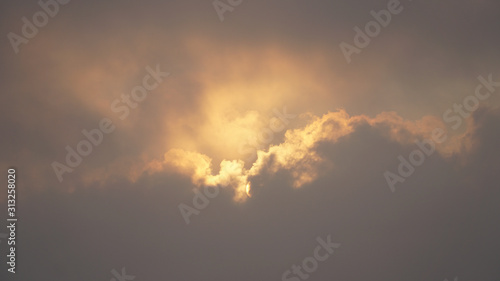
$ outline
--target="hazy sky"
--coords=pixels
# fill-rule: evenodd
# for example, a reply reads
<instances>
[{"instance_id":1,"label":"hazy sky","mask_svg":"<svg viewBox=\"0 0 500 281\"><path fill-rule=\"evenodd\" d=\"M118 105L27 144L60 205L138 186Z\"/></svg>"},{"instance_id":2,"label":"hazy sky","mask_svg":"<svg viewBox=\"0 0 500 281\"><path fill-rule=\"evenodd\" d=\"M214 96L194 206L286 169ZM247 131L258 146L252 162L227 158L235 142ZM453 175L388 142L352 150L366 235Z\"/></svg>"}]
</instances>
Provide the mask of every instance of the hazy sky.
<instances>
[{"instance_id":1,"label":"hazy sky","mask_svg":"<svg viewBox=\"0 0 500 281\"><path fill-rule=\"evenodd\" d=\"M301 280L388 281L499 280L500 158L500 82L499 27L500 2L491 0L460 1L280 1L221 0L217 1L39 1L3 1L0 5L1 56L0 167L5 176L10 167L17 168L17 228L16 275L6 271L7 240L0 235L0 280L133 280L115 277L123 268L138 281L172 280L243 281ZM315 248L328 238L339 245L323 262L314 256ZM0 217L7 225L7 187L0 194ZM308 272L303 270L306 258L315 257L318 267ZM293 272L294 265L302 266L302 273Z\"/></svg>"}]
</instances>

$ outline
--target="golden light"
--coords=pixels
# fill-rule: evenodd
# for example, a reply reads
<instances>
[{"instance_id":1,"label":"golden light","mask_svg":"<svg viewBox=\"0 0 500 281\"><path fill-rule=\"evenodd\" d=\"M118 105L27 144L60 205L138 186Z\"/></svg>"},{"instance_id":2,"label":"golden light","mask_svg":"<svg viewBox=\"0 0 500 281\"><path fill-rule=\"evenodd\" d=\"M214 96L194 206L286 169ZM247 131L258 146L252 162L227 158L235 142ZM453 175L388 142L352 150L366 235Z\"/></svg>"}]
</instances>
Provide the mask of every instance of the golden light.
<instances>
[{"instance_id":1,"label":"golden light","mask_svg":"<svg viewBox=\"0 0 500 281\"><path fill-rule=\"evenodd\" d=\"M246 193L248 197L251 197L250 190L250 183L247 183L246 188Z\"/></svg>"}]
</instances>

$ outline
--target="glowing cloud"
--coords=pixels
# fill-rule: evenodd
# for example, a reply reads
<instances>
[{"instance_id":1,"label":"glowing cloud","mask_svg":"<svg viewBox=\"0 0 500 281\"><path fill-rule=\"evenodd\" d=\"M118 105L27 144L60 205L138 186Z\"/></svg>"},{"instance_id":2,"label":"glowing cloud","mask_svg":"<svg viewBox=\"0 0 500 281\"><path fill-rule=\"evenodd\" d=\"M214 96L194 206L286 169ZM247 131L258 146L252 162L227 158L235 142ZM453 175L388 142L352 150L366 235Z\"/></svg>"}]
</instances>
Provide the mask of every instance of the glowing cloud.
<instances>
[{"instance_id":1,"label":"glowing cloud","mask_svg":"<svg viewBox=\"0 0 500 281\"><path fill-rule=\"evenodd\" d=\"M213 174L212 165L212 160L209 156L196 152L179 149L171 149L164 156L163 161L153 161L149 164L147 169L151 172L167 169L173 170L190 177L193 183L198 186L218 186L233 189L235 201L244 201L252 195L251 181L262 174L275 174L282 169L288 171L292 179L293 188L299 188L315 180L318 176L319 166L325 160L316 153L317 144L321 142L335 143L342 137L349 135L354 131L356 126L362 123L381 128L380 132L385 132L387 138L402 143L409 144L419 137L425 137L433 126L443 125L437 118L427 117L415 122L406 121L394 113L382 113L373 118L362 115L351 117L343 110L335 112L330 112L320 117L305 113L301 118L308 119L308 123L303 127L286 131L284 141L277 145L272 145L266 150L259 150L255 161L249 169L245 169L243 160L222 160L218 174Z\"/></svg>"}]
</instances>

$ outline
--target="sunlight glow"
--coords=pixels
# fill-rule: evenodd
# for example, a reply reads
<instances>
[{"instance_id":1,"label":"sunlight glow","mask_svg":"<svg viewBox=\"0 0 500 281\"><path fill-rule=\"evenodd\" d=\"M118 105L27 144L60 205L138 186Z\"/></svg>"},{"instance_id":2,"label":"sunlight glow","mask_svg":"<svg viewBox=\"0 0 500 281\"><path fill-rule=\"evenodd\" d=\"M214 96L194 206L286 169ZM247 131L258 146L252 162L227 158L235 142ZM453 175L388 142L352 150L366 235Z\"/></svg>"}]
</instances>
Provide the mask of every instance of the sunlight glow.
<instances>
[{"instance_id":1,"label":"sunlight glow","mask_svg":"<svg viewBox=\"0 0 500 281\"><path fill-rule=\"evenodd\" d=\"M246 188L246 193L248 197L251 197L250 190L250 183L247 183Z\"/></svg>"}]
</instances>

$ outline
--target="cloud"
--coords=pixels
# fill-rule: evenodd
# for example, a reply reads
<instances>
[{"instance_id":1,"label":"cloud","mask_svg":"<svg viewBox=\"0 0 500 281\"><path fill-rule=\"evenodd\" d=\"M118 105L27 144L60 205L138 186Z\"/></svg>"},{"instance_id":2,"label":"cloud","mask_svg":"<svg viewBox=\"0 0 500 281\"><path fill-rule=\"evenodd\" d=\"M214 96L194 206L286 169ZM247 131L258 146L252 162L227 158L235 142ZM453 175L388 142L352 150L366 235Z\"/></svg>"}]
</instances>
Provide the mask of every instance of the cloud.
<instances>
[{"instance_id":1,"label":"cloud","mask_svg":"<svg viewBox=\"0 0 500 281\"><path fill-rule=\"evenodd\" d=\"M311 137L304 147L315 152L325 162L331 161L335 166L308 184L307 188L293 189L288 180L294 177L284 169L268 177L264 173L273 169L261 169L260 188L245 204L233 204L234 191L225 188L190 225L186 226L177 207L180 202L189 202L192 198L192 182L180 173L170 169L176 168L191 171L188 175L196 175L197 167L193 163L200 164L199 174L203 175L210 160L195 153L173 151L157 172L139 177L135 182L125 180L107 183L105 188L80 188L69 194L60 190L36 195L27 193L23 197L23 230L18 233L18 241L23 241L18 254L27 270L19 270L19 278L46 280L66 278L78 280L106 279L111 269L126 266L128 273L142 279L181 278L192 280L279 280L283 272L310 254L315 245L315 237L329 235L342 246L313 276L319 280L438 280L451 276L463 276L463 280L489 280L498 278L495 255L500 249L497 241L500 230L497 223L500 212L498 201L498 150L500 115L499 110L483 108L475 112L467 138L473 141L473 150L467 151L467 166L457 165L456 159L436 153L395 193L390 192L382 176L384 169L393 167L397 154L406 154L414 148L411 141L401 143L390 137L388 128L398 126L388 122L336 112L313 118L308 125L293 133ZM239 167L228 162L227 175L228 179L240 174ZM59 264L63 270L53 271L50 264ZM274 165L269 157L262 161L263 165ZM36 258L44 252L46 259ZM224 182L222 173L218 180Z\"/></svg>"},{"instance_id":2,"label":"cloud","mask_svg":"<svg viewBox=\"0 0 500 281\"><path fill-rule=\"evenodd\" d=\"M428 138L434 128L447 128L440 118L451 105L474 93L478 75L498 74L498 21L499 1L403 1L405 10L348 65L337 45L353 40L353 28L372 20L371 11L386 8L388 0L334 1L245 1L220 22L211 1L151 1L114 0L108 1L69 1L16 55L6 36L0 45L0 86L1 171L13 166L18 169L19 213L22 225L19 229L19 280L109 280L111 270L124 268L140 280L277 280L285 270L311 252L315 237L331 234L343 247L313 275L315 280L443 280L457 275L460 280L498 280L499 227L499 100L497 94L481 105L458 132L447 131L449 138L392 194L382 174L398 166L398 155L408 156L416 147L415 140ZM75 146L82 138L81 130L96 128L102 118L112 119L117 128L60 184L50 164L65 159L65 145ZM110 108L111 102L142 82L145 67L158 64L172 75L123 121ZM36 1L2 1L0 21L2 34L22 33L22 17L30 17L41 8ZM220 193L187 228L177 206L193 199L193 187L221 186ZM274 108L284 108L298 116L268 142L258 142L254 161L239 152L241 145L250 145L273 120ZM1 192L0 209L7 210L7 193ZM6 263L1 263L0 279L4 279Z\"/></svg>"},{"instance_id":3,"label":"cloud","mask_svg":"<svg viewBox=\"0 0 500 281\"><path fill-rule=\"evenodd\" d=\"M282 143L269 145L267 148L257 151L257 159L246 169L243 159L221 160L219 169L214 171L212 166L213 162L210 156L194 151L188 151L181 149L170 149L161 160L153 160L140 169L148 174L159 173L166 170L174 171L191 178L193 184L199 187L206 186L218 186L231 189L236 201L244 201L256 190L262 185L262 179L275 175L281 172L286 172L290 178L289 182L292 187L297 188L310 184L330 171L334 171L346 162L342 159L328 159L321 153L321 149L325 144L334 145L342 139L347 139L357 134L366 127L374 131L384 139L401 147L416 148L415 142L431 138L432 132L435 128L446 129L445 124L436 117L426 116L416 121L405 120L393 112L384 112L372 118L364 115L350 116L344 109L318 116L309 113L300 115L300 119L307 124L302 127L287 130ZM469 126L465 133L450 135L445 143L436 145L437 152L444 158L463 159L470 149L470 136L476 125L469 119ZM386 156L395 159L398 155ZM250 182L250 191L245 187Z\"/></svg>"}]
</instances>

